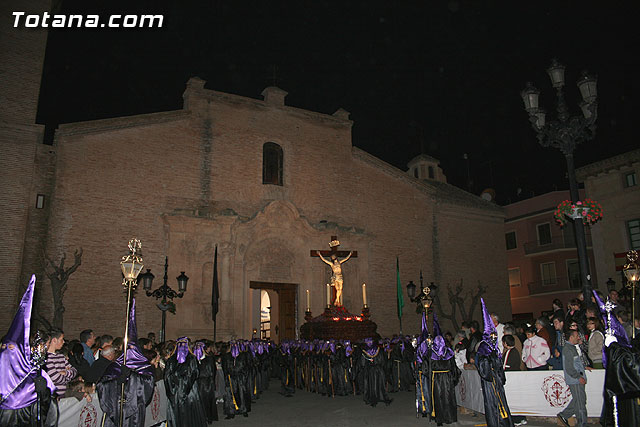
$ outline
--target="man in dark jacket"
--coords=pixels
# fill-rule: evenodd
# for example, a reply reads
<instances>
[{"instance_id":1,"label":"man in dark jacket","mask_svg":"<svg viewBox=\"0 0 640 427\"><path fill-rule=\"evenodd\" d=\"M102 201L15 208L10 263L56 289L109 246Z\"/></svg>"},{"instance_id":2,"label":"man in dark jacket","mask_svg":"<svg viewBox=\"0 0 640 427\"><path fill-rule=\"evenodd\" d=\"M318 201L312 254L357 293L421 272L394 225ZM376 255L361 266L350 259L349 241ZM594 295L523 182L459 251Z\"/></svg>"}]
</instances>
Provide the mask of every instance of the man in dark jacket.
<instances>
[{"instance_id":1,"label":"man in dark jacket","mask_svg":"<svg viewBox=\"0 0 640 427\"><path fill-rule=\"evenodd\" d=\"M471 334L469 338L469 344L466 351L467 361L470 363L472 363L471 359L474 355L476 351L476 348L483 338L482 333L479 329L479 321L473 320L470 328Z\"/></svg>"},{"instance_id":2,"label":"man in dark jacket","mask_svg":"<svg viewBox=\"0 0 640 427\"><path fill-rule=\"evenodd\" d=\"M116 358L116 353L114 348L110 345L105 345L102 349L99 357L90 367L84 378L85 382L92 383L97 383L102 377L104 373L107 368Z\"/></svg>"}]
</instances>

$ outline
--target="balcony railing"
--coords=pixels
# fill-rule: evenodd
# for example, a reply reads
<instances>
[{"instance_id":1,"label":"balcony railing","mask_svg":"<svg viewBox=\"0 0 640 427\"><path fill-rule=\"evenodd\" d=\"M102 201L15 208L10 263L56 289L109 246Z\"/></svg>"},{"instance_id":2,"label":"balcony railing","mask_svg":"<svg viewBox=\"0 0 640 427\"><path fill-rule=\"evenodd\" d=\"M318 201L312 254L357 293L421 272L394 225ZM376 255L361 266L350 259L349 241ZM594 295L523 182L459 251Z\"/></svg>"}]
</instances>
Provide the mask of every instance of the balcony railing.
<instances>
[{"instance_id":1,"label":"balcony railing","mask_svg":"<svg viewBox=\"0 0 640 427\"><path fill-rule=\"evenodd\" d=\"M561 236L551 238L551 242L543 244L538 241L525 242L524 247L524 251L526 255L540 253L555 250L576 248L575 240L572 236L566 238ZM586 234L585 236L587 247L591 247L592 243L591 234Z\"/></svg>"},{"instance_id":2,"label":"balcony railing","mask_svg":"<svg viewBox=\"0 0 640 427\"><path fill-rule=\"evenodd\" d=\"M564 277L557 277L528 283L529 293L530 295L569 290L574 290L579 291L581 287L580 277L570 278L566 276Z\"/></svg>"}]
</instances>

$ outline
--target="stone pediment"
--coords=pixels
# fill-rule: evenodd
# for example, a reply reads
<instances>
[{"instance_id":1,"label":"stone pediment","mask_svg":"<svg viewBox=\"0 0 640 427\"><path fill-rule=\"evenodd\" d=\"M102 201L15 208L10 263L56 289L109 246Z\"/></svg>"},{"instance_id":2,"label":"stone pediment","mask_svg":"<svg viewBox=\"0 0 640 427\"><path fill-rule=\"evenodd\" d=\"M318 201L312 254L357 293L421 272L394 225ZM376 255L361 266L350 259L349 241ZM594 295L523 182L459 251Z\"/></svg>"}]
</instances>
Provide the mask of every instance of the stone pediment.
<instances>
[{"instance_id":1,"label":"stone pediment","mask_svg":"<svg viewBox=\"0 0 640 427\"><path fill-rule=\"evenodd\" d=\"M306 218L302 217L297 207L288 201L277 200L270 203L266 206L251 219L244 224L245 227L250 227L257 231L268 234L270 230L281 234L287 231L295 231L299 234L309 235L317 231L309 224Z\"/></svg>"}]
</instances>

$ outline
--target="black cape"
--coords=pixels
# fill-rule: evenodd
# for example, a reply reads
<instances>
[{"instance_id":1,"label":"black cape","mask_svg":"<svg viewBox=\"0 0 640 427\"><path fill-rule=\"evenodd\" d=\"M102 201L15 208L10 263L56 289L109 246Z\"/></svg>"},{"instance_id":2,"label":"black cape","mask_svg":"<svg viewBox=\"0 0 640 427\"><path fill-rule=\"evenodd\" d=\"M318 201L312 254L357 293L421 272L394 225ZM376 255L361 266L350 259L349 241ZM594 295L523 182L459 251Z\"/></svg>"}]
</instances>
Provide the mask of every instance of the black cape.
<instances>
[{"instance_id":1,"label":"black cape","mask_svg":"<svg viewBox=\"0 0 640 427\"><path fill-rule=\"evenodd\" d=\"M207 426L207 421L204 408L201 400L197 382L199 374L199 368L197 359L192 354L188 353L184 362L178 364L176 353L168 359L165 368L164 382L166 394L168 399L167 412L167 425L171 427L179 427L188 426L192 427Z\"/></svg>"},{"instance_id":2,"label":"black cape","mask_svg":"<svg viewBox=\"0 0 640 427\"><path fill-rule=\"evenodd\" d=\"M384 370L385 358L384 352L379 348L362 350L363 362L363 394L365 403L375 407L379 402L383 402L388 405L394 400L389 398L384 387L386 382Z\"/></svg>"},{"instance_id":3,"label":"black cape","mask_svg":"<svg viewBox=\"0 0 640 427\"><path fill-rule=\"evenodd\" d=\"M153 376L140 374L132 370L125 386L124 425L132 427L144 425L146 412L146 407L150 402L152 398L155 385ZM96 384L96 389L101 409L106 415L104 426L109 427L119 426L120 411L121 385L118 380L112 376L104 376L103 379ZM112 362L112 372L120 372L119 367L115 368L116 362Z\"/></svg>"},{"instance_id":4,"label":"black cape","mask_svg":"<svg viewBox=\"0 0 640 427\"><path fill-rule=\"evenodd\" d=\"M248 380L248 355L244 352L240 352L235 359L229 351L222 356L221 361L225 379L225 384L224 403L223 407L224 413L227 417L233 417L240 414L244 415L251 411L251 394L247 388Z\"/></svg>"},{"instance_id":5,"label":"black cape","mask_svg":"<svg viewBox=\"0 0 640 427\"><path fill-rule=\"evenodd\" d=\"M57 400L51 392L46 386L46 382L42 376L38 375L36 382L36 391L39 400L40 420L38 420L38 401L28 406L18 409L0 409L0 427L53 427L58 425L58 407Z\"/></svg>"},{"instance_id":6,"label":"black cape","mask_svg":"<svg viewBox=\"0 0 640 427\"><path fill-rule=\"evenodd\" d=\"M210 423L218 420L218 416L216 402L216 366L214 356L207 356L199 361L199 376L197 381L198 389L207 420Z\"/></svg>"},{"instance_id":7,"label":"black cape","mask_svg":"<svg viewBox=\"0 0 640 427\"><path fill-rule=\"evenodd\" d=\"M459 380L461 373L457 366L453 357L448 360L431 360L429 374L429 382L432 393L431 398L431 405L432 411L428 416L438 424L443 423L449 424L457 422L457 402L455 394L455 387Z\"/></svg>"},{"instance_id":8,"label":"black cape","mask_svg":"<svg viewBox=\"0 0 640 427\"><path fill-rule=\"evenodd\" d=\"M607 361L607 368L605 376L604 398L605 402L602 426L613 426L613 404L612 397L616 395L617 401L618 422L619 426L631 427L640 426L640 406L638 402L640 395L640 352L631 349L614 342L606 349Z\"/></svg>"}]
</instances>

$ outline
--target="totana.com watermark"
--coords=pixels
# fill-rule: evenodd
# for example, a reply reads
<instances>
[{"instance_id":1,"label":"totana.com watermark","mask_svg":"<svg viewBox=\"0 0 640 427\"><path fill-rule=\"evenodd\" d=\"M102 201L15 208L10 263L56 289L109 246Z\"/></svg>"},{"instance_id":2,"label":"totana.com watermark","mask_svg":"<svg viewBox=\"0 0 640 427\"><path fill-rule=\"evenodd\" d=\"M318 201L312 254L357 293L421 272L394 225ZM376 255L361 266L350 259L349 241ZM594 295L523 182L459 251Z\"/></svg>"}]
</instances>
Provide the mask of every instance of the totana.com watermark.
<instances>
[{"instance_id":1,"label":"totana.com watermark","mask_svg":"<svg viewBox=\"0 0 640 427\"><path fill-rule=\"evenodd\" d=\"M31 28L161 28L163 25L163 15L125 15L115 14L109 15L108 19L104 20L98 15L83 15L71 14L67 15L57 14L52 15L47 12L40 14L26 14L25 12L17 11L12 13L14 17L14 28L20 27Z\"/></svg>"}]
</instances>

